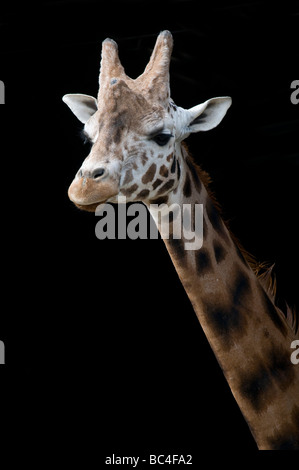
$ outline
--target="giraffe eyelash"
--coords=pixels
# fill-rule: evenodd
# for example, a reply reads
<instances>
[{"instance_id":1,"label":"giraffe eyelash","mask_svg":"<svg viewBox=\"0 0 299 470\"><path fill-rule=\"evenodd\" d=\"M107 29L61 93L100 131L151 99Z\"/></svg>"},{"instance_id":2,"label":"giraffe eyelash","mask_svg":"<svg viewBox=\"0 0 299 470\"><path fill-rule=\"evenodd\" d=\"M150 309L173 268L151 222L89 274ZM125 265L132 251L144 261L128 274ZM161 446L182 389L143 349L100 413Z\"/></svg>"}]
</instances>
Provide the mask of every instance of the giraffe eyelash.
<instances>
[{"instance_id":1,"label":"giraffe eyelash","mask_svg":"<svg viewBox=\"0 0 299 470\"><path fill-rule=\"evenodd\" d=\"M173 135L172 134L164 133L159 133L152 137L152 138L159 146L163 146L167 144L169 141L172 136L173 138Z\"/></svg>"}]
</instances>

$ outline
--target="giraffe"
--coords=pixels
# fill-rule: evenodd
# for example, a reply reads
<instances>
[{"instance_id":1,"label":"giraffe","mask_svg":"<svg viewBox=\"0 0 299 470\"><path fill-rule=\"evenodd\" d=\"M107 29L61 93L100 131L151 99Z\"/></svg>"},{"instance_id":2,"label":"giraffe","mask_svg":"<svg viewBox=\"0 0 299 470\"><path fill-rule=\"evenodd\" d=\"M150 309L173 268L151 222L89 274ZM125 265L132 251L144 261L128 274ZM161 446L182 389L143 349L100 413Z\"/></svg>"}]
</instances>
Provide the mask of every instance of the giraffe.
<instances>
[{"instance_id":1,"label":"giraffe","mask_svg":"<svg viewBox=\"0 0 299 470\"><path fill-rule=\"evenodd\" d=\"M120 195L128 201L141 201L151 210L154 220L159 224L155 211L151 209L153 204L183 207L183 204L203 204L203 245L197 250L184 250L184 238L170 237L164 241L175 268L236 401L260 450L273 449L299 449L299 366L290 362L291 344L298 339L298 320L295 314L285 316L275 304L275 294L269 270L259 277L251 259L236 241L222 218L220 209L209 187L209 177L195 162L184 141L192 132L207 131L216 127L224 117L231 104L231 98L227 96L212 98L189 109L184 109L176 105L170 97L169 70L173 41L170 31L163 31L159 35L149 61L143 73L135 80L127 76L119 59L117 43L110 39L103 40L98 94L97 98L81 94L67 94L62 99L82 123L84 136L92 144L90 152L83 162L68 190L69 199L81 210L95 211L98 205L105 202L117 203ZM174 211L169 214L170 233L177 217L183 217L183 211Z\"/></svg>"}]
</instances>

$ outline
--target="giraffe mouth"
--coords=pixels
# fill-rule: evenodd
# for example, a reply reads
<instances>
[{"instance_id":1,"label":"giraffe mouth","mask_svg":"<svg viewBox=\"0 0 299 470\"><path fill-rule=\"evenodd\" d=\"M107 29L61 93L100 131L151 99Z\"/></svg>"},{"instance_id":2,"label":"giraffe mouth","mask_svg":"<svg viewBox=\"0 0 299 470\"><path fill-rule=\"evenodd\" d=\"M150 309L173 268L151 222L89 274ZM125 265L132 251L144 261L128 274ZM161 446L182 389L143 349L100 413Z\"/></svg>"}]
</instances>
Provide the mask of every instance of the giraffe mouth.
<instances>
[{"instance_id":1,"label":"giraffe mouth","mask_svg":"<svg viewBox=\"0 0 299 470\"><path fill-rule=\"evenodd\" d=\"M68 195L70 199L80 210L84 210L90 212L95 212L97 207L102 204L105 204L109 199L115 197L119 192L119 187L117 182L113 180L99 182L86 178L85 182L83 178L75 178L70 186L68 191Z\"/></svg>"},{"instance_id":2,"label":"giraffe mouth","mask_svg":"<svg viewBox=\"0 0 299 470\"><path fill-rule=\"evenodd\" d=\"M71 199L71 200L75 206L81 210L83 210L89 212L95 212L97 208L101 205L106 204L104 203L110 202L111 198L113 201L113 197L115 196L114 194L112 197L106 198L97 202L84 204L81 203L81 204Z\"/></svg>"},{"instance_id":3,"label":"giraffe mouth","mask_svg":"<svg viewBox=\"0 0 299 470\"><path fill-rule=\"evenodd\" d=\"M82 210L89 212L95 212L98 206L105 203L107 201L102 201L95 203L83 205L82 204L78 204L72 201L76 207Z\"/></svg>"}]
</instances>

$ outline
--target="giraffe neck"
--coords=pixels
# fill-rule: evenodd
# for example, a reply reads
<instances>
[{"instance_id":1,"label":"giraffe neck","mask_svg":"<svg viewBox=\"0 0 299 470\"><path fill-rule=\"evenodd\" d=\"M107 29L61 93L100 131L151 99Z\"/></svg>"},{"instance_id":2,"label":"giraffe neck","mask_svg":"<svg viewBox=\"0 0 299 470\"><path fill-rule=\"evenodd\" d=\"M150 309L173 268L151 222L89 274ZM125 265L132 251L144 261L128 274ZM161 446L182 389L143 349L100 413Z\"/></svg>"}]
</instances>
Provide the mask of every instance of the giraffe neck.
<instances>
[{"instance_id":1,"label":"giraffe neck","mask_svg":"<svg viewBox=\"0 0 299 470\"><path fill-rule=\"evenodd\" d=\"M203 246L197 250L185 250L184 240L168 238L164 240L180 279L235 398L260 449L272 449L299 448L299 366L293 365L290 359L291 351L290 346L295 337L281 313L275 307L253 272L247 264L222 220L184 147L179 144L175 154L180 170L180 178L177 188L161 201L170 204L203 204ZM179 217L183 214L181 209Z\"/></svg>"}]
</instances>

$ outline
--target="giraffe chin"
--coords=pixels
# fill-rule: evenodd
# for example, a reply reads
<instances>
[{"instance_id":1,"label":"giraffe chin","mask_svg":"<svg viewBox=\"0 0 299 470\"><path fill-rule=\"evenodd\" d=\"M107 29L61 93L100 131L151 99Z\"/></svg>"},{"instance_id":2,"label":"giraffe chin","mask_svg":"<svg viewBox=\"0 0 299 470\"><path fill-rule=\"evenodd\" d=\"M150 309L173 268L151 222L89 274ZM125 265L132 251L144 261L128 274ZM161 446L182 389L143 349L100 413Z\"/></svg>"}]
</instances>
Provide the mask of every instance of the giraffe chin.
<instances>
[{"instance_id":1,"label":"giraffe chin","mask_svg":"<svg viewBox=\"0 0 299 470\"><path fill-rule=\"evenodd\" d=\"M81 210L83 210L89 212L95 212L98 206L101 204L105 203L107 201L100 201L100 202L84 205L81 204L81 205L74 202L73 202L75 206Z\"/></svg>"}]
</instances>

